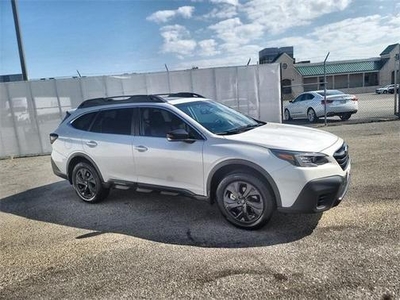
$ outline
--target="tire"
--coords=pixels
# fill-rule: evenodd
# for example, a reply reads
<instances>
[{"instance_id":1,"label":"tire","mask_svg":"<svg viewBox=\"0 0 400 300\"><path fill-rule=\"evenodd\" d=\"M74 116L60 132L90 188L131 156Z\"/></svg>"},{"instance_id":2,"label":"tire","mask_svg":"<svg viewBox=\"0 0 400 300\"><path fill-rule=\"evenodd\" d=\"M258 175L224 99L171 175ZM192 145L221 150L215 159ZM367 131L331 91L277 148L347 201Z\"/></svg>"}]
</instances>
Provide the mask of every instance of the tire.
<instances>
[{"instance_id":1,"label":"tire","mask_svg":"<svg viewBox=\"0 0 400 300\"><path fill-rule=\"evenodd\" d=\"M239 171L227 174L219 184L216 191L216 199L220 210L223 216L231 223L237 227L245 229L258 229L265 225L270 219L276 207L275 198L266 185L258 178L250 174Z\"/></svg>"},{"instance_id":2,"label":"tire","mask_svg":"<svg viewBox=\"0 0 400 300\"><path fill-rule=\"evenodd\" d=\"M346 120L350 119L351 115L351 113L345 113L343 114L342 114L339 116L342 121L346 121Z\"/></svg>"},{"instance_id":3,"label":"tire","mask_svg":"<svg viewBox=\"0 0 400 300\"><path fill-rule=\"evenodd\" d=\"M387 91L385 90L384 89L383 94L387 94Z\"/></svg>"},{"instance_id":4,"label":"tire","mask_svg":"<svg viewBox=\"0 0 400 300\"><path fill-rule=\"evenodd\" d=\"M104 199L108 196L110 189L103 187L102 182L98 173L92 165L88 163L84 162L80 162L74 166L72 173L72 183L76 193L80 199L86 202L93 203L98 202Z\"/></svg>"},{"instance_id":5,"label":"tire","mask_svg":"<svg viewBox=\"0 0 400 300\"><path fill-rule=\"evenodd\" d=\"M293 119L291 117L290 114L290 113L288 109L285 109L284 114L285 121L286 120L288 121Z\"/></svg>"},{"instance_id":6,"label":"tire","mask_svg":"<svg viewBox=\"0 0 400 300\"><path fill-rule=\"evenodd\" d=\"M310 123L315 123L318 119L314 110L315 109L309 108L307 111L307 118Z\"/></svg>"}]
</instances>

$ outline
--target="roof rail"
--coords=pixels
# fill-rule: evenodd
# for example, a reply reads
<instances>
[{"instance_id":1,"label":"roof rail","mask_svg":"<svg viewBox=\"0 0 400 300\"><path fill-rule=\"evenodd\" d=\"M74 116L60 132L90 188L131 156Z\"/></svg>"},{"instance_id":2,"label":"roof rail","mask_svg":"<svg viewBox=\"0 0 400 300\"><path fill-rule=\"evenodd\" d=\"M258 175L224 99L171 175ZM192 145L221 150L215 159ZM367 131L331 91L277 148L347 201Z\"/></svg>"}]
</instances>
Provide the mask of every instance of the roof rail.
<instances>
[{"instance_id":1,"label":"roof rail","mask_svg":"<svg viewBox=\"0 0 400 300\"><path fill-rule=\"evenodd\" d=\"M82 102L77 108L78 109L97 106L115 104L137 103L148 102L159 102L157 103L167 102L163 98L157 95L127 95L123 96L119 96L99 98L89 99Z\"/></svg>"},{"instance_id":2,"label":"roof rail","mask_svg":"<svg viewBox=\"0 0 400 300\"><path fill-rule=\"evenodd\" d=\"M205 97L199 94L191 92L178 92L176 93L159 94L155 94L158 96L170 98L174 97L179 98L205 98Z\"/></svg>"}]
</instances>

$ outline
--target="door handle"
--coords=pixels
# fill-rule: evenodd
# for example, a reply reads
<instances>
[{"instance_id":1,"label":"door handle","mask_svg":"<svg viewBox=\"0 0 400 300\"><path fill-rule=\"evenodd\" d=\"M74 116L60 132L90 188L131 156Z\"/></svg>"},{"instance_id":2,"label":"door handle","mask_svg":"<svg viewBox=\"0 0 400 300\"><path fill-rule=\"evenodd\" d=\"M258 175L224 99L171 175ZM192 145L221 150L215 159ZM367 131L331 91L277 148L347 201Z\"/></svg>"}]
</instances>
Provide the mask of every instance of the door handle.
<instances>
[{"instance_id":1,"label":"door handle","mask_svg":"<svg viewBox=\"0 0 400 300\"><path fill-rule=\"evenodd\" d=\"M86 142L86 145L92 148L96 147L97 145L98 144L94 141L90 141Z\"/></svg>"},{"instance_id":2,"label":"door handle","mask_svg":"<svg viewBox=\"0 0 400 300\"><path fill-rule=\"evenodd\" d=\"M140 152L144 152L148 150L148 148L144 146L136 146L135 149L136 150Z\"/></svg>"}]
</instances>

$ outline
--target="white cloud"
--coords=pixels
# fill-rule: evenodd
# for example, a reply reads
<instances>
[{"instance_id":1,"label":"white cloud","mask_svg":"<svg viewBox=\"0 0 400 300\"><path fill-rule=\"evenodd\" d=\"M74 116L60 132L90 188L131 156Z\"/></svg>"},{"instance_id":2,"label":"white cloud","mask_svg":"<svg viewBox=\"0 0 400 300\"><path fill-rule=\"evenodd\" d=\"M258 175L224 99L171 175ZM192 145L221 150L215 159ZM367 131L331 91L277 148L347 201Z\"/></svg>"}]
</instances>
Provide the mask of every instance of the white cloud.
<instances>
[{"instance_id":1,"label":"white cloud","mask_svg":"<svg viewBox=\"0 0 400 300\"><path fill-rule=\"evenodd\" d=\"M390 44L400 41L400 18L393 14L386 16L374 15L348 19L329 24L328 14L341 11L348 8L352 0L310 0L306 1L286 0L250 0L242 5L237 1L207 0L215 4L208 13L194 21L198 22L205 21L215 23L206 27L193 31L193 38L187 29L180 25L164 26L159 30L164 40L161 50L164 53L171 53L183 60L174 67L179 68L189 68L194 65L200 67L206 67L230 65L244 65L250 57L253 63L258 62L258 52L265 47L271 47L294 46L295 57L297 61L308 60L315 62L323 61L327 53L330 52L329 61L372 57L376 57ZM284 32L286 37L290 33L290 29L310 23L317 19L321 22L323 17L327 24L302 33L296 32L296 36L281 38L274 35ZM193 13L193 9L183 10L176 9L160 20L170 20L176 16L191 17Z\"/></svg>"},{"instance_id":2,"label":"white cloud","mask_svg":"<svg viewBox=\"0 0 400 300\"><path fill-rule=\"evenodd\" d=\"M220 53L220 51L216 50L217 43L212 39L209 39L205 40L199 41L198 46L199 44L200 50L199 56L212 56L216 55Z\"/></svg>"},{"instance_id":3,"label":"white cloud","mask_svg":"<svg viewBox=\"0 0 400 300\"><path fill-rule=\"evenodd\" d=\"M194 7L190 6L181 6L183 7L179 7L176 12L177 12L177 15L181 15L183 17L187 19L192 17L192 14L194 10Z\"/></svg>"},{"instance_id":4,"label":"white cloud","mask_svg":"<svg viewBox=\"0 0 400 300\"><path fill-rule=\"evenodd\" d=\"M242 6L240 10L245 13L246 16L250 23L257 24L263 26L264 31L274 34L280 33L291 27L308 24L313 20L323 15L337 11L341 11L348 7L352 0L310 0L306 1L286 0L282 0L278 1L274 0L251 0Z\"/></svg>"},{"instance_id":5,"label":"white cloud","mask_svg":"<svg viewBox=\"0 0 400 300\"><path fill-rule=\"evenodd\" d=\"M384 17L377 15L348 19L323 26L315 28L312 32L302 37L292 37L271 41L264 47L289 46L294 46L295 57L297 61L304 60L311 60L315 62L323 61L326 54L330 52L329 61L376 57L389 45L400 40L400 31L398 30L400 23L396 16Z\"/></svg>"},{"instance_id":6,"label":"white cloud","mask_svg":"<svg viewBox=\"0 0 400 300\"><path fill-rule=\"evenodd\" d=\"M226 19L235 17L238 14L236 6L227 5L223 5L223 6L216 8L214 8L208 13L203 16L204 19Z\"/></svg>"},{"instance_id":7,"label":"white cloud","mask_svg":"<svg viewBox=\"0 0 400 300\"><path fill-rule=\"evenodd\" d=\"M239 1L237 0L210 0L211 3L218 4L228 4L230 5L237 6L239 5Z\"/></svg>"},{"instance_id":8,"label":"white cloud","mask_svg":"<svg viewBox=\"0 0 400 300\"><path fill-rule=\"evenodd\" d=\"M160 29L161 35L164 40L162 47L162 53L172 53L177 54L179 58L183 58L183 56L192 55L193 50L195 49L197 44L195 40L191 39L190 32L184 27L180 25L168 25L170 26L165 26Z\"/></svg>"},{"instance_id":9,"label":"white cloud","mask_svg":"<svg viewBox=\"0 0 400 300\"><path fill-rule=\"evenodd\" d=\"M166 10L158 11L152 14L146 18L146 20L151 21L158 23L164 23L169 21L178 16L188 19L191 18L195 8L191 6L182 6L175 10Z\"/></svg>"},{"instance_id":10,"label":"white cloud","mask_svg":"<svg viewBox=\"0 0 400 300\"><path fill-rule=\"evenodd\" d=\"M209 26L209 29L215 31L217 37L226 43L230 44L241 45L248 43L253 40L261 37L263 33L261 25L255 23L251 24L243 24L238 17L222 21L216 24Z\"/></svg>"},{"instance_id":11,"label":"white cloud","mask_svg":"<svg viewBox=\"0 0 400 300\"><path fill-rule=\"evenodd\" d=\"M211 57L206 59L202 59L188 60L183 61L176 66L173 66L179 69L185 69L193 67L191 66L196 66L200 68L230 66L245 65L251 57L251 63L254 64L258 61L258 51L261 49L259 45L247 45L240 48L235 48L235 50L228 54L226 54L222 57Z\"/></svg>"}]
</instances>

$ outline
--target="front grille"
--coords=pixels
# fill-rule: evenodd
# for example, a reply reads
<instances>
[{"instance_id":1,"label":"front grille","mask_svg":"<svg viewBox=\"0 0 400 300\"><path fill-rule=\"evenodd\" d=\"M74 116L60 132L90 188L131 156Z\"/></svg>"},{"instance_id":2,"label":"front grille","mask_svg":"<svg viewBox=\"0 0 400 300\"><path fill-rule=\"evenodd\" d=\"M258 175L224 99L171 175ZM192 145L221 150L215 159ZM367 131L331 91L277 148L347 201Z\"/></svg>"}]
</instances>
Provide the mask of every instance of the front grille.
<instances>
[{"instance_id":1,"label":"front grille","mask_svg":"<svg viewBox=\"0 0 400 300\"><path fill-rule=\"evenodd\" d=\"M344 171L347 167L349 162L348 145L346 143L342 143L344 144L335 152L333 156L338 163Z\"/></svg>"}]
</instances>

